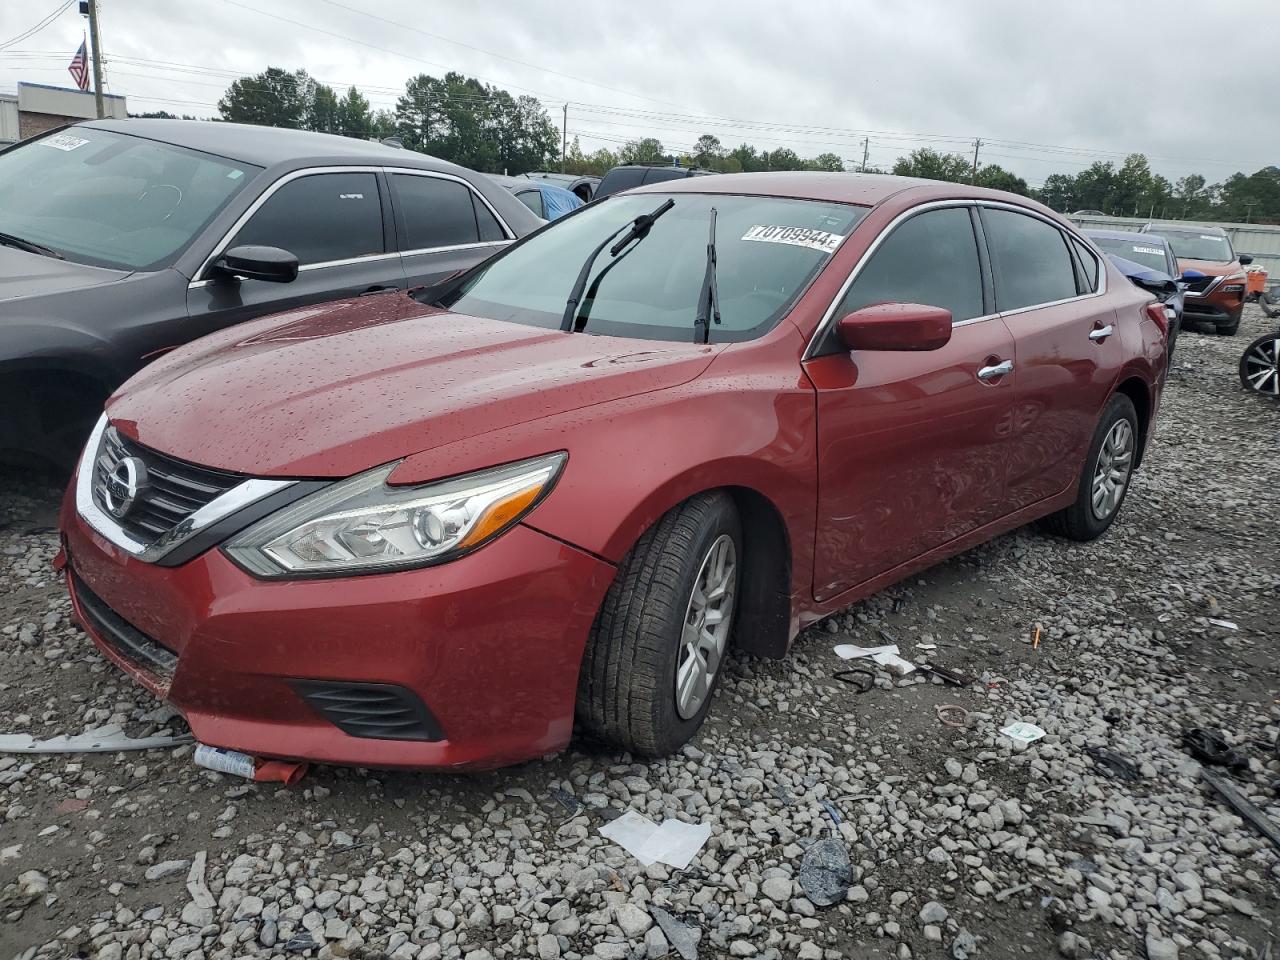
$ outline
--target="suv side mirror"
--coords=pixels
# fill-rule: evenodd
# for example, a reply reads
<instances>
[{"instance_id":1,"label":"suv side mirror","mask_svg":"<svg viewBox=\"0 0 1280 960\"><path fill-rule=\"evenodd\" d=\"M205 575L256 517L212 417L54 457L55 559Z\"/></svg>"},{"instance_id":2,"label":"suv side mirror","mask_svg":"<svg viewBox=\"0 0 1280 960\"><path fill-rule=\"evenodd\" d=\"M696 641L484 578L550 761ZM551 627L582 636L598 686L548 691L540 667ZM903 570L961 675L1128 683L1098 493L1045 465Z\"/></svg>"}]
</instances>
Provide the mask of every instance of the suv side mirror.
<instances>
[{"instance_id":1,"label":"suv side mirror","mask_svg":"<svg viewBox=\"0 0 1280 960\"><path fill-rule=\"evenodd\" d=\"M837 322L836 331L840 342L849 350L898 351L927 351L939 349L949 342L952 331L952 314L948 309L923 304L890 302L869 305L846 315Z\"/></svg>"},{"instance_id":2,"label":"suv side mirror","mask_svg":"<svg viewBox=\"0 0 1280 960\"><path fill-rule=\"evenodd\" d=\"M223 277L239 277L270 282L288 283L296 279L299 269L298 259L295 255L281 248L259 245L240 245L227 250L213 262L213 267Z\"/></svg>"},{"instance_id":3,"label":"suv side mirror","mask_svg":"<svg viewBox=\"0 0 1280 960\"><path fill-rule=\"evenodd\" d=\"M1254 258L1250 255L1246 254L1240 254L1237 259L1242 266L1248 265L1254 262Z\"/></svg>"}]
</instances>

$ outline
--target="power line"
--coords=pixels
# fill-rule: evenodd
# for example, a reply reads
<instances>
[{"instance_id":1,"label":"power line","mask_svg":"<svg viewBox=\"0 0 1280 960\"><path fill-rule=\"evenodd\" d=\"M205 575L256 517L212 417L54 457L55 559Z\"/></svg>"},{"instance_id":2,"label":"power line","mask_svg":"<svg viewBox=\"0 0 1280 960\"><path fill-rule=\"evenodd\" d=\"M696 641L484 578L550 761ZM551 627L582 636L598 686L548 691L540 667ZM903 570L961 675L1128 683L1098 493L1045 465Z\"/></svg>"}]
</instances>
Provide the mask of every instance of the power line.
<instances>
[{"instance_id":1,"label":"power line","mask_svg":"<svg viewBox=\"0 0 1280 960\"><path fill-rule=\"evenodd\" d=\"M31 27L14 37L0 43L0 51L33 36L48 26L60 15L72 6L75 0L67 0L51 13Z\"/></svg>"}]
</instances>

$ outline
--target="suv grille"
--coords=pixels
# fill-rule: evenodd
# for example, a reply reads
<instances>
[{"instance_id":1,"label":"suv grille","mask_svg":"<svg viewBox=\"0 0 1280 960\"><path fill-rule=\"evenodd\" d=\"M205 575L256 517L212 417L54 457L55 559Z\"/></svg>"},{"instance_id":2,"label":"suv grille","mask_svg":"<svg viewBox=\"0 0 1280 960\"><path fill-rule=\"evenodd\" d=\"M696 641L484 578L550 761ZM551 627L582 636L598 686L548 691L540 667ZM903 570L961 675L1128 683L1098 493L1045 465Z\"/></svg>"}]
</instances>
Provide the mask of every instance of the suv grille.
<instances>
[{"instance_id":1,"label":"suv grille","mask_svg":"<svg viewBox=\"0 0 1280 960\"><path fill-rule=\"evenodd\" d=\"M113 426L105 430L94 469L93 498L98 507L111 514L105 491L107 479L122 459L130 457L140 460L145 468L146 481L124 518L112 517L130 537L146 546L150 546L188 517L223 493L239 484L244 478L240 475L190 464L153 451L120 435Z\"/></svg>"},{"instance_id":2,"label":"suv grille","mask_svg":"<svg viewBox=\"0 0 1280 960\"><path fill-rule=\"evenodd\" d=\"M1202 293L1211 286L1220 280L1221 278L1217 276L1208 276L1191 282L1188 286L1189 292L1198 293Z\"/></svg>"}]
</instances>

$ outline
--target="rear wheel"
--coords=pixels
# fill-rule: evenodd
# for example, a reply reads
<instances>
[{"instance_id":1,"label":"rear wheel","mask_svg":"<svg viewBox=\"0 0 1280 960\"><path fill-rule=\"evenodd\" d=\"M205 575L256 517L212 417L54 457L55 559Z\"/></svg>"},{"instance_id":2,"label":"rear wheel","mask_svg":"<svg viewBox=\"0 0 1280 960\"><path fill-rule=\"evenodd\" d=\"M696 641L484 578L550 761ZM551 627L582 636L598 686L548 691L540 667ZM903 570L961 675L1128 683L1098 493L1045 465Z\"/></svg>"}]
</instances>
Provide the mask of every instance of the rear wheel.
<instances>
[{"instance_id":1,"label":"rear wheel","mask_svg":"<svg viewBox=\"0 0 1280 960\"><path fill-rule=\"evenodd\" d=\"M1247 347L1240 361L1239 373L1242 384L1247 388L1260 394L1271 397L1280 397L1280 332L1261 336Z\"/></svg>"},{"instance_id":2,"label":"rear wheel","mask_svg":"<svg viewBox=\"0 0 1280 960\"><path fill-rule=\"evenodd\" d=\"M580 677L577 713L582 727L616 746L638 754L658 756L674 752L695 734L707 714L729 645L741 566L741 526L732 500L727 494L717 492L695 496L666 514L642 537L623 562L598 615L585 651Z\"/></svg>"},{"instance_id":3,"label":"rear wheel","mask_svg":"<svg viewBox=\"0 0 1280 960\"><path fill-rule=\"evenodd\" d=\"M1081 475L1077 499L1072 505L1047 518L1044 524L1050 531L1073 540L1086 541L1094 539L1104 533L1114 521L1124 501L1138 453L1138 423L1133 402L1123 394L1116 394L1111 398L1100 420Z\"/></svg>"}]
</instances>

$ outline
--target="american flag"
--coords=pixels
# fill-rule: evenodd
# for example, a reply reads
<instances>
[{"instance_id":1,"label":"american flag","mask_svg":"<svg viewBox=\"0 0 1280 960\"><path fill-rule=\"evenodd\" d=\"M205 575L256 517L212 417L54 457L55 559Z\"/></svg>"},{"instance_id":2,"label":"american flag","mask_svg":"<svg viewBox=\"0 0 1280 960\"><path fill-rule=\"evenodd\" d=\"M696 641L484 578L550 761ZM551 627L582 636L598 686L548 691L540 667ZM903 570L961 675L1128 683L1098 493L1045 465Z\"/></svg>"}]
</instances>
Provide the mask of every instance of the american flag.
<instances>
[{"instance_id":1,"label":"american flag","mask_svg":"<svg viewBox=\"0 0 1280 960\"><path fill-rule=\"evenodd\" d=\"M89 90L89 70L87 58L86 44L83 40L68 69L80 90L85 91Z\"/></svg>"}]
</instances>

